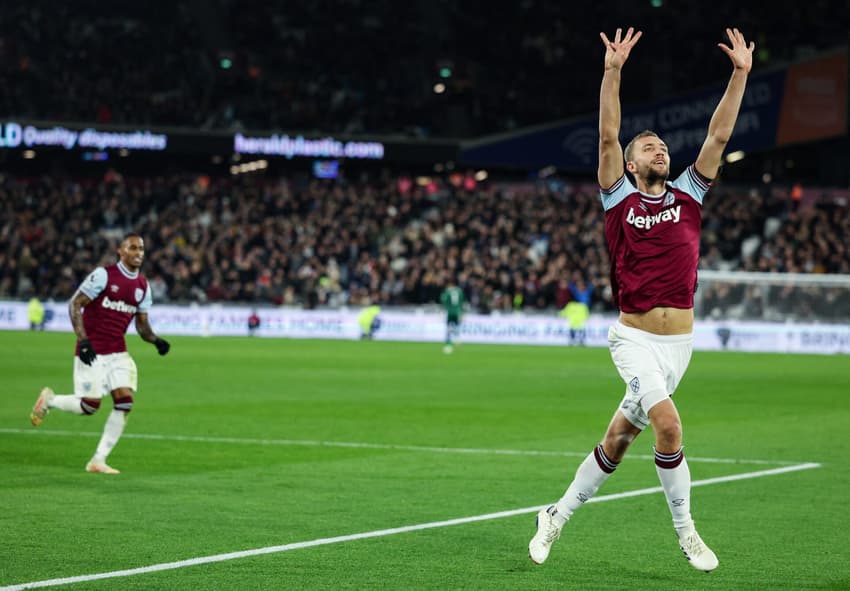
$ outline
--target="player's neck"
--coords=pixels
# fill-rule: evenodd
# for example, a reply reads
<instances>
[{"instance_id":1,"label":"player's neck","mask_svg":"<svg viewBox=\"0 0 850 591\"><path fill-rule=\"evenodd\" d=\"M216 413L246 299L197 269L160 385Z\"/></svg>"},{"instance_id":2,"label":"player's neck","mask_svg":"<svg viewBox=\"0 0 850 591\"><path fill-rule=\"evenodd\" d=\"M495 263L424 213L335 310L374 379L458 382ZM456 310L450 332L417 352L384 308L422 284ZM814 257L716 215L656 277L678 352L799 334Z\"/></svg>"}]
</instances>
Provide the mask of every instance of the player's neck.
<instances>
[{"instance_id":1,"label":"player's neck","mask_svg":"<svg viewBox=\"0 0 850 591\"><path fill-rule=\"evenodd\" d=\"M658 179L648 183L645 179L637 178L637 187L640 192L650 195L660 195L664 193L666 189L666 180L662 179Z\"/></svg>"},{"instance_id":2,"label":"player's neck","mask_svg":"<svg viewBox=\"0 0 850 591\"><path fill-rule=\"evenodd\" d=\"M139 268L132 269L119 260L117 264L120 270L126 275L130 277L136 277L139 272Z\"/></svg>"}]
</instances>

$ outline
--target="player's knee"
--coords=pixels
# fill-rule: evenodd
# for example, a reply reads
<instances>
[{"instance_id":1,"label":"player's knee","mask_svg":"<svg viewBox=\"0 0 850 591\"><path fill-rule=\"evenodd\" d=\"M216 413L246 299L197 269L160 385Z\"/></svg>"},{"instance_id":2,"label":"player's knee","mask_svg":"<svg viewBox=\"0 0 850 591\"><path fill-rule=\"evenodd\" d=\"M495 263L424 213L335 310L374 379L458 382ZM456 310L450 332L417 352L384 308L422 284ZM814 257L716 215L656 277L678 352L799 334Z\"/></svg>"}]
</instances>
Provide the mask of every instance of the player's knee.
<instances>
[{"instance_id":1,"label":"player's knee","mask_svg":"<svg viewBox=\"0 0 850 591\"><path fill-rule=\"evenodd\" d=\"M114 409L122 411L128 413L132 410L133 406L133 397L129 395L114 398Z\"/></svg>"},{"instance_id":2,"label":"player's knee","mask_svg":"<svg viewBox=\"0 0 850 591\"><path fill-rule=\"evenodd\" d=\"M101 399L97 398L82 398L80 401L80 406L82 410L84 415L92 415L96 413L100 407L101 403Z\"/></svg>"},{"instance_id":3,"label":"player's knee","mask_svg":"<svg viewBox=\"0 0 850 591\"><path fill-rule=\"evenodd\" d=\"M678 411L672 401L668 397L651 407L647 413L658 441L676 441L681 439L682 431L682 426Z\"/></svg>"},{"instance_id":4,"label":"player's knee","mask_svg":"<svg viewBox=\"0 0 850 591\"><path fill-rule=\"evenodd\" d=\"M660 449L668 450L673 449L674 451L681 446L682 434L682 428L680 420L676 415L672 417L662 417L652 423L656 435L656 439Z\"/></svg>"}]
</instances>

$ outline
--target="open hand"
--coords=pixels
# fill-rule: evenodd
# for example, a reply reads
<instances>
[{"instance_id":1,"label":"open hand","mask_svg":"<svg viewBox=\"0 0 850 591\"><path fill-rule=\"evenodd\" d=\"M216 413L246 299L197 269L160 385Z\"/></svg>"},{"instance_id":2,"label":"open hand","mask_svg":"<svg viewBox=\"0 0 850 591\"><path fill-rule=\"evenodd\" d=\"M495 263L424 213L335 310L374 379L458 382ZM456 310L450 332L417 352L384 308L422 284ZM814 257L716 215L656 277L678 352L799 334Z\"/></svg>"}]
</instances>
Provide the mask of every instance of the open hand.
<instances>
[{"instance_id":1,"label":"open hand","mask_svg":"<svg viewBox=\"0 0 850 591\"><path fill-rule=\"evenodd\" d=\"M642 30L635 33L633 27L629 27L624 37L621 38L622 34L622 29L617 27L613 43L608 39L605 33L601 32L600 36L606 47L606 51L604 63L606 69L612 68L616 69L620 69L626 61L632 48L642 36Z\"/></svg>"},{"instance_id":2,"label":"open hand","mask_svg":"<svg viewBox=\"0 0 850 591\"><path fill-rule=\"evenodd\" d=\"M726 33L732 47L730 47L722 43L718 43L718 47L729 56L735 68L750 72L752 65L752 56L754 49L754 42L751 41L748 46L743 35L737 28L731 29L727 28Z\"/></svg>"}]
</instances>

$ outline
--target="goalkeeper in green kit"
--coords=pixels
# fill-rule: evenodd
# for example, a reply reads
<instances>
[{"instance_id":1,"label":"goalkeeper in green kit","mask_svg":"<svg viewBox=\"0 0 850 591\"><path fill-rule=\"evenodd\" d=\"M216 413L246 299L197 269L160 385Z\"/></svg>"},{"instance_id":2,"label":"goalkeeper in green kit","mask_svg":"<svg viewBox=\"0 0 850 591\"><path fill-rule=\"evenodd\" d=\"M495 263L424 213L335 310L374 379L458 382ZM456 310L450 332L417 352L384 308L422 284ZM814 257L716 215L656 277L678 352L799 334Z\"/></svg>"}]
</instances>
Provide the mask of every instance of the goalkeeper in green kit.
<instances>
[{"instance_id":1,"label":"goalkeeper in green kit","mask_svg":"<svg viewBox=\"0 0 850 591\"><path fill-rule=\"evenodd\" d=\"M462 289L458 287L453 279L449 279L448 284L441 294L440 299L440 303L445 310L447 315L447 324L445 341L443 352L447 354L452 353L454 342L459 335L464 302L464 295Z\"/></svg>"}]
</instances>

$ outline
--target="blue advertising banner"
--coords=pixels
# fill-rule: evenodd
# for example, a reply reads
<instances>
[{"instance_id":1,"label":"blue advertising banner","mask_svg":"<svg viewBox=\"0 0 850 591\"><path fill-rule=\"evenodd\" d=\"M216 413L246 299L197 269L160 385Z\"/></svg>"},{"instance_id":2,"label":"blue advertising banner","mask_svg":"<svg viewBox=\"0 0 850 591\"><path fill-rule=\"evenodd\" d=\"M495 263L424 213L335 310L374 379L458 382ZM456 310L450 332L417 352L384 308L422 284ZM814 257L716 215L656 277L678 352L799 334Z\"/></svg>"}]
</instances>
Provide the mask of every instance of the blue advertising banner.
<instances>
[{"instance_id":1,"label":"blue advertising banner","mask_svg":"<svg viewBox=\"0 0 850 591\"><path fill-rule=\"evenodd\" d=\"M461 149L460 162L467 165L488 166L515 166L540 169L549 166L573 172L595 172L597 164L598 144L598 114L594 113L587 116L510 134L486 138L463 144ZM649 129L659 134L669 147L674 169L695 160L706 135L709 121L725 89L723 84L669 100L637 108L623 107L620 137L623 146L639 132ZM750 77L729 150L757 151L775 146L786 73L784 69Z\"/></svg>"},{"instance_id":2,"label":"blue advertising banner","mask_svg":"<svg viewBox=\"0 0 850 591\"><path fill-rule=\"evenodd\" d=\"M0 153L49 150L70 152L113 151L199 155L216 155L229 158L234 152L246 156L313 159L327 158L395 163L423 163L430 166L435 162L455 161L458 153L458 142L454 140L430 140L371 137L360 138L327 136L305 136L298 134L279 134L263 131L252 132L208 131L185 128L140 128L118 125L0 119Z\"/></svg>"}]
</instances>

